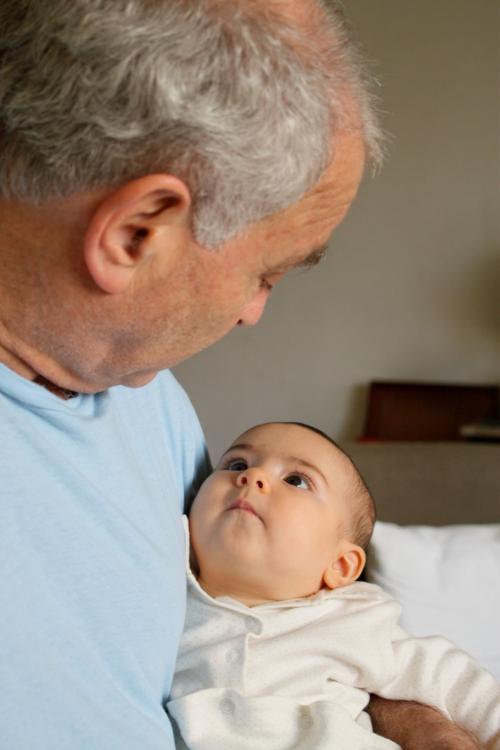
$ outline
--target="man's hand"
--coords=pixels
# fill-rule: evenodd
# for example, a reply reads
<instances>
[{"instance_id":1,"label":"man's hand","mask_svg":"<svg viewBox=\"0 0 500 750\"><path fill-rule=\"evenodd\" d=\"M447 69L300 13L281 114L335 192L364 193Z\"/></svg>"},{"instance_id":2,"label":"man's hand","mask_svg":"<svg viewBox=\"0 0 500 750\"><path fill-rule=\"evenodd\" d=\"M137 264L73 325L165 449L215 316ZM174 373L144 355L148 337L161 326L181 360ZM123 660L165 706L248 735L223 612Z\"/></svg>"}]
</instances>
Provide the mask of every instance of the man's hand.
<instances>
[{"instance_id":1,"label":"man's hand","mask_svg":"<svg viewBox=\"0 0 500 750\"><path fill-rule=\"evenodd\" d=\"M374 732L387 738L398 744L405 750L482 750L482 746L472 734L449 721L446 717L434 708L411 701L396 701L388 700L372 695L367 710L372 720Z\"/></svg>"}]
</instances>

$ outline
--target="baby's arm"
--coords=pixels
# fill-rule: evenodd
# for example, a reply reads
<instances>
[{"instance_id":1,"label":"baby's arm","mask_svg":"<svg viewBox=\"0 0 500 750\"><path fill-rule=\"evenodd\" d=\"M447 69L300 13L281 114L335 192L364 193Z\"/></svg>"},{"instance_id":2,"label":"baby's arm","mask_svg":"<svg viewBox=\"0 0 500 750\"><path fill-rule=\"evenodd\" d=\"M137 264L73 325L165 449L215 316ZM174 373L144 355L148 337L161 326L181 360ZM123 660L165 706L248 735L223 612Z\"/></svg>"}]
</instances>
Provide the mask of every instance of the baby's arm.
<instances>
[{"instance_id":1,"label":"baby's arm","mask_svg":"<svg viewBox=\"0 0 500 750\"><path fill-rule=\"evenodd\" d=\"M385 698L413 701L432 705L454 722L475 734L488 750L500 750L500 685L488 672L477 665L473 659L442 637L415 638L396 627L393 648L395 660L395 672L389 683L376 690L377 694Z\"/></svg>"},{"instance_id":2,"label":"baby's arm","mask_svg":"<svg viewBox=\"0 0 500 750\"><path fill-rule=\"evenodd\" d=\"M477 738L469 732L448 720L442 713L431 707L411 701L389 700L372 694L367 710L371 718L374 732L392 740L406 750L483 750Z\"/></svg>"}]
</instances>

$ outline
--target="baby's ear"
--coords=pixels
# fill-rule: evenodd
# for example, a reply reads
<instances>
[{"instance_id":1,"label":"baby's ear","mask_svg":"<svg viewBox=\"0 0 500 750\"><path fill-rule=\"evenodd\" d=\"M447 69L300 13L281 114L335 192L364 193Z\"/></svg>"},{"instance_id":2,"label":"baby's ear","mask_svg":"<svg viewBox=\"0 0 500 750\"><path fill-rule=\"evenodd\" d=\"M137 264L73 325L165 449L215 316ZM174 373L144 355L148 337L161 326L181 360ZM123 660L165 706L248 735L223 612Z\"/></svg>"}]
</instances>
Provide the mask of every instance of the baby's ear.
<instances>
[{"instance_id":1,"label":"baby's ear","mask_svg":"<svg viewBox=\"0 0 500 750\"><path fill-rule=\"evenodd\" d=\"M324 573L323 580L325 587L332 589L350 584L358 578L364 567L366 560L366 552L359 546L347 541L342 541L336 556L332 559Z\"/></svg>"}]
</instances>

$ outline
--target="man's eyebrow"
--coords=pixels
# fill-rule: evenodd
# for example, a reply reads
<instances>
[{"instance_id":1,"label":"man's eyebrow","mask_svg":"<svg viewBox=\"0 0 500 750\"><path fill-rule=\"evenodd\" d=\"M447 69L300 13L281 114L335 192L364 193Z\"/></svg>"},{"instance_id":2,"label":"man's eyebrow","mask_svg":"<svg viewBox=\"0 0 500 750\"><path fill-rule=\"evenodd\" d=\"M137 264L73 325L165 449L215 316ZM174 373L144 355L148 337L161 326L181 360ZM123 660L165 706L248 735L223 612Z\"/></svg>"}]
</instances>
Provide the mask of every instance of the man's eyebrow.
<instances>
[{"instance_id":1,"label":"man's eyebrow","mask_svg":"<svg viewBox=\"0 0 500 750\"><path fill-rule=\"evenodd\" d=\"M327 252L328 248L328 243L314 249L306 258L298 263L295 267L297 268L308 269L313 267L319 264L325 256Z\"/></svg>"},{"instance_id":2,"label":"man's eyebrow","mask_svg":"<svg viewBox=\"0 0 500 750\"><path fill-rule=\"evenodd\" d=\"M266 269L266 274L270 275L277 274L284 274L293 270L302 269L307 270L319 264L324 257L328 249L328 244L325 244L316 248L301 260L289 261L275 267Z\"/></svg>"}]
</instances>

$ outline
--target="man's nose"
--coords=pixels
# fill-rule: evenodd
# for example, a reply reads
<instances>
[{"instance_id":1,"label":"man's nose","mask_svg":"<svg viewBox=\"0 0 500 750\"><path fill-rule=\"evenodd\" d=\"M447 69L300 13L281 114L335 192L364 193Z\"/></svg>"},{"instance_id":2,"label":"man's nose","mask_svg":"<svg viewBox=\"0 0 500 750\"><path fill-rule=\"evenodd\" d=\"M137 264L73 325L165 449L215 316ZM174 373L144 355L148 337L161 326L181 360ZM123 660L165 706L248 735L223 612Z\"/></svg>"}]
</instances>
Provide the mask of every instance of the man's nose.
<instances>
[{"instance_id":1,"label":"man's nose","mask_svg":"<svg viewBox=\"0 0 500 750\"><path fill-rule=\"evenodd\" d=\"M243 309L238 320L238 325L245 326L252 326L257 324L263 313L270 292L266 289L259 289L259 290L250 301Z\"/></svg>"},{"instance_id":2,"label":"man's nose","mask_svg":"<svg viewBox=\"0 0 500 750\"><path fill-rule=\"evenodd\" d=\"M263 494L267 494L270 490L270 483L265 471L264 471L259 468L251 467L239 473L236 479L236 483L238 487L249 487L255 489Z\"/></svg>"}]
</instances>

